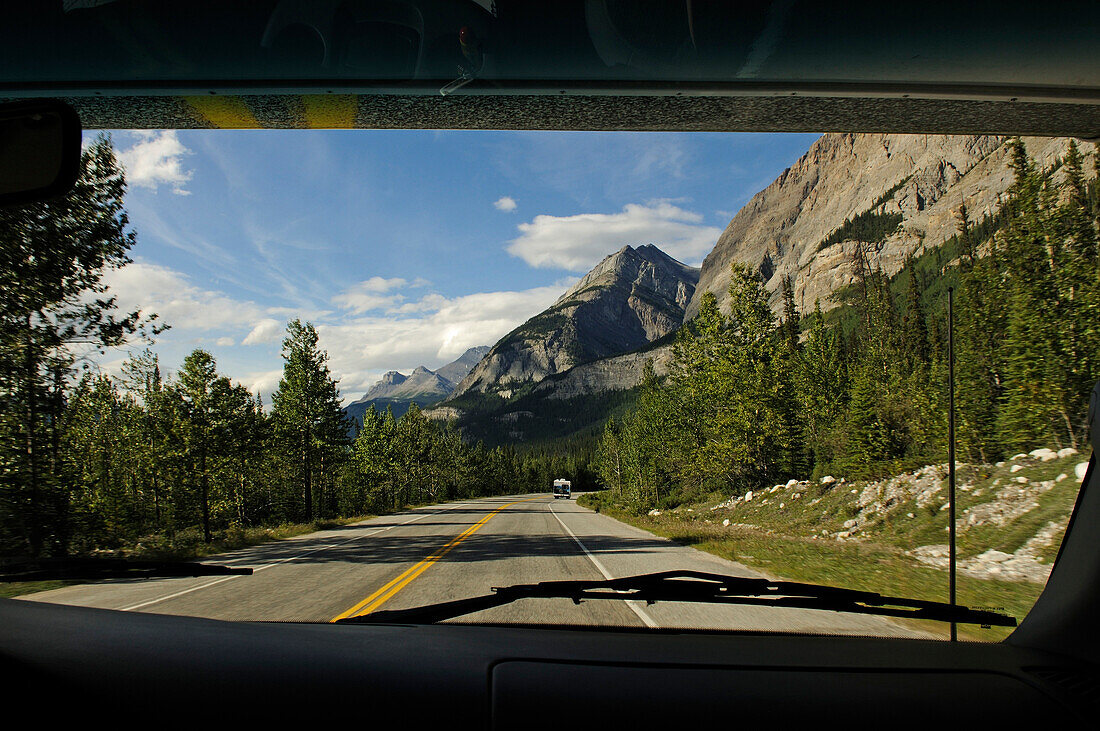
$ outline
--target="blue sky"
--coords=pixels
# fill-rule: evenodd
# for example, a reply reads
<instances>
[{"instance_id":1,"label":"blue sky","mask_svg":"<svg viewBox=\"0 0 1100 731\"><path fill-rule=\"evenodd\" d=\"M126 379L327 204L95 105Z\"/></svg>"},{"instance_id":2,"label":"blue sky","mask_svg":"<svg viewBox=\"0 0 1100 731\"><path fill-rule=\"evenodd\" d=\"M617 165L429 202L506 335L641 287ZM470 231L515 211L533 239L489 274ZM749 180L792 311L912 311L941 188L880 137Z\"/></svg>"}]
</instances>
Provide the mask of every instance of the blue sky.
<instances>
[{"instance_id":1,"label":"blue sky","mask_svg":"<svg viewBox=\"0 0 1100 731\"><path fill-rule=\"evenodd\" d=\"M174 370L190 350L202 346L216 357L220 371L269 397L281 373L280 345L287 320L299 317L315 322L346 401L357 398L387 370L409 371L416 366L440 367L474 345L488 345L546 306L603 257L626 244L654 243L683 262L698 266L734 213L809 148L817 134L770 134L429 131L182 131L112 132L130 186L125 202L138 242L131 252L134 263L110 275L109 282L122 307L158 313L171 327L153 346L166 370ZM126 352L113 352L102 365L116 371Z\"/></svg>"}]
</instances>

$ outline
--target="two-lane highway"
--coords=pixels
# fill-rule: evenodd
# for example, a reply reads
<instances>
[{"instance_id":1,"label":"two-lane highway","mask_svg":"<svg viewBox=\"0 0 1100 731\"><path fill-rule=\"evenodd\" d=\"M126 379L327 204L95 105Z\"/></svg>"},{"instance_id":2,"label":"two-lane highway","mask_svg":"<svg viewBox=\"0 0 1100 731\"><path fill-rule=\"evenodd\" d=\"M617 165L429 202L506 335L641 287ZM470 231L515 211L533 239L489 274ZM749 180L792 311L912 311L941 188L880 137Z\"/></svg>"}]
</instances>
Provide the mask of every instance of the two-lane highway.
<instances>
[{"instance_id":1,"label":"two-lane highway","mask_svg":"<svg viewBox=\"0 0 1100 731\"><path fill-rule=\"evenodd\" d=\"M254 568L253 575L116 581L67 587L23 597L28 600L115 609L235 620L330 621L384 609L396 610L489 594L492 587L552 580L613 578L674 569L715 572L735 576L759 576L746 567L655 536L547 494L489 498L432 506L212 557L205 562ZM527 599L451 620L459 622L482 622L712 628L918 637L926 636L879 617L822 611L750 606L727 606L673 602L653 604L608 600Z\"/></svg>"}]
</instances>

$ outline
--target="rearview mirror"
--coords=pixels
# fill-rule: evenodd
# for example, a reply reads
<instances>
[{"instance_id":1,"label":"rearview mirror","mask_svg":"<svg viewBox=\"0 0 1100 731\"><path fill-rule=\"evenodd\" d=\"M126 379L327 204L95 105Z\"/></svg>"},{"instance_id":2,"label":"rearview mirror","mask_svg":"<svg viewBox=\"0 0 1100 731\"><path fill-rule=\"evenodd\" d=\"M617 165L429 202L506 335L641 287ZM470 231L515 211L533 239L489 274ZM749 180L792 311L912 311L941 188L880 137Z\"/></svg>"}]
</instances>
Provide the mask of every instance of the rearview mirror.
<instances>
[{"instance_id":1,"label":"rearview mirror","mask_svg":"<svg viewBox=\"0 0 1100 731\"><path fill-rule=\"evenodd\" d=\"M81 149L81 126L75 111L65 104L54 100L35 101L0 104L0 206L30 202L64 194L74 185L78 174Z\"/></svg>"}]
</instances>

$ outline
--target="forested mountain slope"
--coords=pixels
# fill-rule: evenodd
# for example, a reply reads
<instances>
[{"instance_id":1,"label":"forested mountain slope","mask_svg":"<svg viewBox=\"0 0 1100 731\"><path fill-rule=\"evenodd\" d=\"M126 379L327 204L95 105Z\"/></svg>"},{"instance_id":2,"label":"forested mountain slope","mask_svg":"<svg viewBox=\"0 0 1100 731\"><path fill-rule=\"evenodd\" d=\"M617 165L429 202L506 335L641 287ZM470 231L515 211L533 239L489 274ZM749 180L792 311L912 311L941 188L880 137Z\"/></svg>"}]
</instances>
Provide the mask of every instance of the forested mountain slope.
<instances>
[{"instance_id":1,"label":"forested mountain slope","mask_svg":"<svg viewBox=\"0 0 1100 731\"><path fill-rule=\"evenodd\" d=\"M703 292L714 292L721 306L727 303L731 263L740 262L759 272L774 310L779 311L784 277L790 277L798 307L804 312L812 309L819 298L825 310L835 305L829 295L856 281L855 254L862 247L872 268L881 267L888 276L902 270L907 257L938 246L956 232L958 207L965 205L975 223L998 211L1014 179L1007 138L987 135L965 136L830 133L822 136L795 164L749 201L733 218L703 263L698 287L686 311L689 319L698 314ZM1038 168L1048 168L1067 153L1068 138L1024 138L1023 142ZM1089 155L1096 146L1079 141L1081 154Z\"/></svg>"},{"instance_id":2,"label":"forested mountain slope","mask_svg":"<svg viewBox=\"0 0 1100 731\"><path fill-rule=\"evenodd\" d=\"M608 423L597 455L602 477L622 500L635 508L678 503L715 492L735 496L764 486L828 474L847 477L890 475L942 460L947 448L948 377L948 288L955 291L955 376L959 459L985 465L1037 448L1076 449L1085 442L1088 397L1100 375L1100 256L1096 159L1068 140L1065 154L1046 163L1017 139L1008 142L1009 183L998 209L978 223L965 207L957 210L956 234L919 257L908 257L893 277L870 255L853 259L853 283L836 295L837 309L827 314L815 307L805 320L791 287L781 286L778 318L759 270L734 260L723 300L706 291L701 297L697 316L686 323L675 344L667 380L649 379L643 384L635 411ZM1049 151L1057 141L1043 140L1039 151Z\"/></svg>"}]
</instances>

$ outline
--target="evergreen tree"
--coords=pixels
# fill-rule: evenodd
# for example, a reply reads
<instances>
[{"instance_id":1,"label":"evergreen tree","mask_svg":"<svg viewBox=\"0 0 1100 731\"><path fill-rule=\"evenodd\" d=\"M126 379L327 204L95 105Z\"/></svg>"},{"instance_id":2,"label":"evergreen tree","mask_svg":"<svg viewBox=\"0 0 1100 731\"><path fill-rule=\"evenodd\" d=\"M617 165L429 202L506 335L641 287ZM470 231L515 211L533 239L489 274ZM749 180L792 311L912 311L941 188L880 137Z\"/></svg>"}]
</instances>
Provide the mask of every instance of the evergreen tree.
<instances>
[{"instance_id":1,"label":"evergreen tree","mask_svg":"<svg viewBox=\"0 0 1100 731\"><path fill-rule=\"evenodd\" d=\"M221 477L227 482L224 493L232 523L241 528L249 523L264 452L266 445L266 421L259 401L243 385L235 384L220 388L217 393L218 399L217 409L221 439Z\"/></svg>"},{"instance_id":2,"label":"evergreen tree","mask_svg":"<svg viewBox=\"0 0 1100 731\"><path fill-rule=\"evenodd\" d=\"M1006 206L1007 219L1002 238L1005 260L1008 319L1005 342L1006 377L1008 381L998 425L1002 440L1008 447L1019 448L1035 443L1076 443L1076 435L1068 418L1066 384L1060 374L1066 359L1059 331L1056 274L1056 262L1061 256L1061 244L1052 228L1051 197L1047 182L1028 157L1023 142L1017 138L1010 143L1012 167L1015 177Z\"/></svg>"},{"instance_id":3,"label":"evergreen tree","mask_svg":"<svg viewBox=\"0 0 1100 731\"><path fill-rule=\"evenodd\" d=\"M135 467L141 486L141 490L152 502L153 525L156 530L167 527L170 531L175 527L171 517L171 499L167 492L169 485L164 479L167 456L167 436L170 428L168 395L163 381L158 358L151 350L147 349L141 353L133 356L122 365L123 383L128 392L141 404L138 414L136 442L142 446L137 451L137 463Z\"/></svg>"},{"instance_id":4,"label":"evergreen tree","mask_svg":"<svg viewBox=\"0 0 1100 731\"><path fill-rule=\"evenodd\" d=\"M81 156L79 179L70 193L50 200L0 209L0 445L3 476L0 483L0 538L11 551L40 554L49 549L63 553L68 489L60 478L59 433L66 387L75 348L115 346L144 325L139 313L116 314L114 298L105 297L104 272L129 264L127 253L135 239L123 207L125 181L108 136L100 136Z\"/></svg>"},{"instance_id":5,"label":"evergreen tree","mask_svg":"<svg viewBox=\"0 0 1100 731\"><path fill-rule=\"evenodd\" d=\"M597 449L596 460L598 474L603 484L619 499L623 498L624 470L622 456L622 445L619 425L612 416L605 424L602 436Z\"/></svg>"},{"instance_id":6,"label":"evergreen tree","mask_svg":"<svg viewBox=\"0 0 1100 731\"><path fill-rule=\"evenodd\" d=\"M313 490L316 474L323 465L324 450L345 443L348 430L345 413L341 409L337 384L331 377L327 363L328 354L318 348L318 335L312 324L296 319L287 324L287 337L283 340L282 355L285 361L283 376L273 398L272 418L301 487L305 521L312 522L314 514Z\"/></svg>"},{"instance_id":7,"label":"evergreen tree","mask_svg":"<svg viewBox=\"0 0 1100 731\"><path fill-rule=\"evenodd\" d=\"M959 239L962 252L956 313L956 361L958 432L960 444L971 460L988 461L1002 453L996 427L999 407L1004 397L1005 369L1003 346L1007 331L1007 315L1004 305L1005 296L1001 247L996 239L990 241L990 249L986 257L979 256L976 240L964 206L959 214Z\"/></svg>"},{"instance_id":8,"label":"evergreen tree","mask_svg":"<svg viewBox=\"0 0 1100 731\"><path fill-rule=\"evenodd\" d=\"M907 260L905 269L908 281L902 337L907 366L911 372L926 371L930 360L928 329L922 300L923 288L912 254Z\"/></svg>"},{"instance_id":9,"label":"evergreen tree","mask_svg":"<svg viewBox=\"0 0 1100 731\"><path fill-rule=\"evenodd\" d=\"M785 275L782 284L783 311L782 330L788 350L793 353L798 349L800 332L800 320L795 301L793 284L789 275Z\"/></svg>"},{"instance_id":10,"label":"evergreen tree","mask_svg":"<svg viewBox=\"0 0 1100 731\"><path fill-rule=\"evenodd\" d=\"M384 510L389 508L384 482L391 469L389 462L390 436L384 429L384 416L378 413L372 404L364 414L362 424L352 446L352 455L348 463L347 476L343 493L344 509L352 514L362 514L369 509Z\"/></svg>"},{"instance_id":11,"label":"evergreen tree","mask_svg":"<svg viewBox=\"0 0 1100 731\"><path fill-rule=\"evenodd\" d=\"M797 362L795 380L802 430L802 439L809 458L812 464L822 465L833 460L833 453L830 447L832 429L844 408L847 392L845 365L842 346L836 329L826 326L819 300L810 319L810 325L806 341Z\"/></svg>"},{"instance_id":12,"label":"evergreen tree","mask_svg":"<svg viewBox=\"0 0 1100 731\"><path fill-rule=\"evenodd\" d=\"M197 349L186 357L179 373L176 394L177 415L176 428L192 479L198 481L196 485L204 540L208 543L212 541L211 518L211 482L217 450L217 437L219 401L228 382L219 383L214 357L202 349Z\"/></svg>"},{"instance_id":13,"label":"evergreen tree","mask_svg":"<svg viewBox=\"0 0 1100 731\"><path fill-rule=\"evenodd\" d=\"M65 475L70 491L70 519L74 533L79 536L76 548L81 549L91 546L116 547L124 544L134 533L135 513L131 492L127 488L127 414L119 394L109 378L102 375L85 374L69 397L63 451L79 458L66 460L68 468Z\"/></svg>"},{"instance_id":14,"label":"evergreen tree","mask_svg":"<svg viewBox=\"0 0 1100 731\"><path fill-rule=\"evenodd\" d=\"M1100 371L1100 263L1096 217L1085 179L1084 160L1075 142L1071 140L1064 162L1065 188L1064 202L1051 210L1050 215L1056 217L1056 239L1061 242L1055 264L1056 271L1059 336L1064 360L1061 374L1068 400L1066 418L1072 442L1087 429L1084 410L1073 406L1084 403Z\"/></svg>"}]
</instances>

